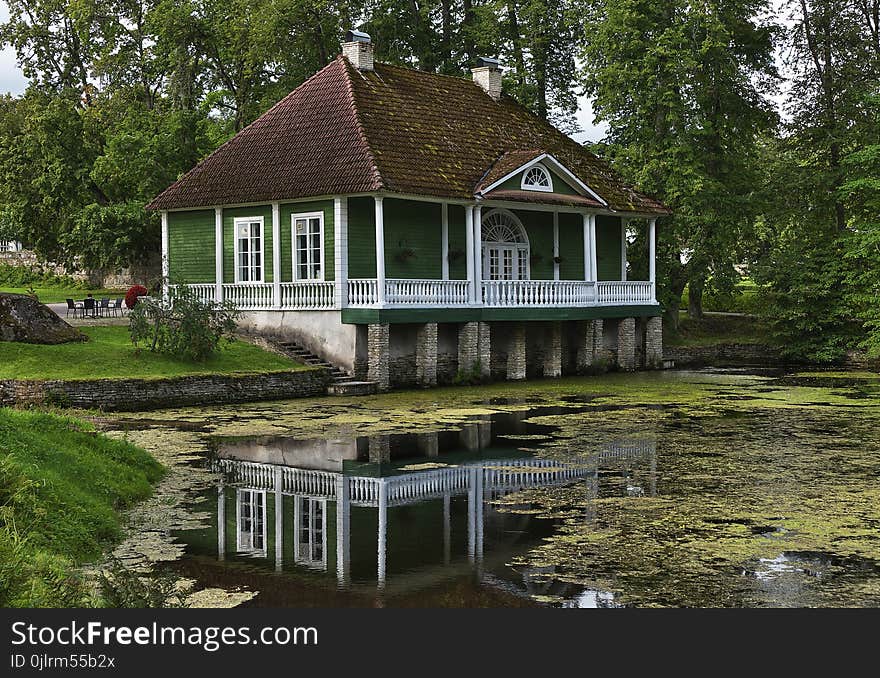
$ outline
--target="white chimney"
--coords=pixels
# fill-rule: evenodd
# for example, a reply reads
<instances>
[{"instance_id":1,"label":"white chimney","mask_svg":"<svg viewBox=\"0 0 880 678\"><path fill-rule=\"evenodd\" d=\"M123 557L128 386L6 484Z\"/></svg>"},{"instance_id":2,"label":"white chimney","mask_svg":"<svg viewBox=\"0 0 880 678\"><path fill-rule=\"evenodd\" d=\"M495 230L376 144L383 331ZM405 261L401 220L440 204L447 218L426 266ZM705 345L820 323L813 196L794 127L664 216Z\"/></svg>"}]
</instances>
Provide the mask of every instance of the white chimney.
<instances>
[{"instance_id":1,"label":"white chimney","mask_svg":"<svg viewBox=\"0 0 880 678\"><path fill-rule=\"evenodd\" d=\"M345 37L345 41L341 45L343 54L354 67L361 71L374 71L374 65L373 46L370 36L366 33L352 29L347 31Z\"/></svg>"},{"instance_id":2,"label":"white chimney","mask_svg":"<svg viewBox=\"0 0 880 678\"><path fill-rule=\"evenodd\" d=\"M500 99L502 91L502 70L500 67L500 63L497 59L481 57L477 59L477 66L471 69L474 82L487 92L492 99L496 101Z\"/></svg>"}]
</instances>

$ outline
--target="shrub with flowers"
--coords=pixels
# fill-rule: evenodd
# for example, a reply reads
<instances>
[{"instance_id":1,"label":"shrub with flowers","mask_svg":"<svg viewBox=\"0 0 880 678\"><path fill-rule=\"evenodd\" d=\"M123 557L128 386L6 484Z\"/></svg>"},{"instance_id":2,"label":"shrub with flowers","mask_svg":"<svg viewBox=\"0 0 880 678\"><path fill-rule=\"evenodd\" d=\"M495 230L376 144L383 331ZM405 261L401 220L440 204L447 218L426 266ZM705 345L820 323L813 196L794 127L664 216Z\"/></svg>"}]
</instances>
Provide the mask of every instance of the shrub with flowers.
<instances>
[{"instance_id":1,"label":"shrub with flowers","mask_svg":"<svg viewBox=\"0 0 880 678\"><path fill-rule=\"evenodd\" d=\"M148 290L144 286L138 285L133 285L127 292L125 296L125 303L127 308L132 309L138 304L138 297L145 296L148 294Z\"/></svg>"}]
</instances>

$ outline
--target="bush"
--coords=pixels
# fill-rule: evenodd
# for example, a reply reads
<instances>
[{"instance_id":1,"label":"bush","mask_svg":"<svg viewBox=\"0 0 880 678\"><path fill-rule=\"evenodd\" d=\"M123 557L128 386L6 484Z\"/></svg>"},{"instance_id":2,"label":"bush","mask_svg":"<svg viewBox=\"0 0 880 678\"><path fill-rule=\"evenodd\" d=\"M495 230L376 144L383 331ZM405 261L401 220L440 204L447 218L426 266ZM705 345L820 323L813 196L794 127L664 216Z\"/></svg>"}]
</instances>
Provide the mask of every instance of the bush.
<instances>
[{"instance_id":1,"label":"bush","mask_svg":"<svg viewBox=\"0 0 880 678\"><path fill-rule=\"evenodd\" d=\"M203 362L212 356L220 347L223 341L231 342L236 328L235 320L238 314L234 306L229 302L218 304L204 302L186 285L170 286L168 305L152 299L147 302L140 302L130 315L130 334L133 345L148 344L150 350L193 362Z\"/></svg>"},{"instance_id":2,"label":"bush","mask_svg":"<svg viewBox=\"0 0 880 678\"><path fill-rule=\"evenodd\" d=\"M127 292L125 296L125 303L127 308L134 309L138 303L138 297L145 296L148 294L148 290L144 287L140 285L133 285Z\"/></svg>"},{"instance_id":3,"label":"bush","mask_svg":"<svg viewBox=\"0 0 880 678\"><path fill-rule=\"evenodd\" d=\"M64 275L58 275L39 266L15 266L8 264L0 264L0 286L6 287L84 289L88 287L86 282Z\"/></svg>"}]
</instances>

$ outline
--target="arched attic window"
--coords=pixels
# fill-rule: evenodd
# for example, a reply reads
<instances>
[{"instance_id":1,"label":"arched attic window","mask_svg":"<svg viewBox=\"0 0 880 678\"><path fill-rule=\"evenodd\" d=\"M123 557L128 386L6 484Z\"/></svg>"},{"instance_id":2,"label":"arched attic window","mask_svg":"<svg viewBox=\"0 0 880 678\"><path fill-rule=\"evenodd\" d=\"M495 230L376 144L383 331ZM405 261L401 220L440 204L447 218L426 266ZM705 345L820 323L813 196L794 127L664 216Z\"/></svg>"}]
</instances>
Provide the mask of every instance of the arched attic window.
<instances>
[{"instance_id":1,"label":"arched attic window","mask_svg":"<svg viewBox=\"0 0 880 678\"><path fill-rule=\"evenodd\" d=\"M553 188L552 178L550 173L542 164L535 164L527 169L523 174L521 188L525 190L552 192Z\"/></svg>"}]
</instances>

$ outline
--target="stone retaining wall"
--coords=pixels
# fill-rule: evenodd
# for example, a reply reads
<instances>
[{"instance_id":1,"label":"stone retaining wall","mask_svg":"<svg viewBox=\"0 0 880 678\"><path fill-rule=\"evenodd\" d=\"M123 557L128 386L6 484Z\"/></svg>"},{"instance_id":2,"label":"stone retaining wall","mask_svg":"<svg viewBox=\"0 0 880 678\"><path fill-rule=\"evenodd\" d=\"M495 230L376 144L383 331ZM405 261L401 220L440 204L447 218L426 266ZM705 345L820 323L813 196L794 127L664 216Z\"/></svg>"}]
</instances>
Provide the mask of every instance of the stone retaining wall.
<instances>
[{"instance_id":1,"label":"stone retaining wall","mask_svg":"<svg viewBox=\"0 0 880 678\"><path fill-rule=\"evenodd\" d=\"M139 411L181 406L238 403L325 395L330 381L330 372L324 369L306 369L297 371L242 375L198 375L161 379L116 379L67 381L61 380L30 381L26 380L0 380L0 406L51 405L110 411Z\"/></svg>"},{"instance_id":2,"label":"stone retaining wall","mask_svg":"<svg viewBox=\"0 0 880 678\"><path fill-rule=\"evenodd\" d=\"M784 363L777 348L765 344L755 343L725 343L708 346L665 346L663 352L664 358L674 360L676 367L709 365L714 366L736 365L773 366Z\"/></svg>"}]
</instances>

